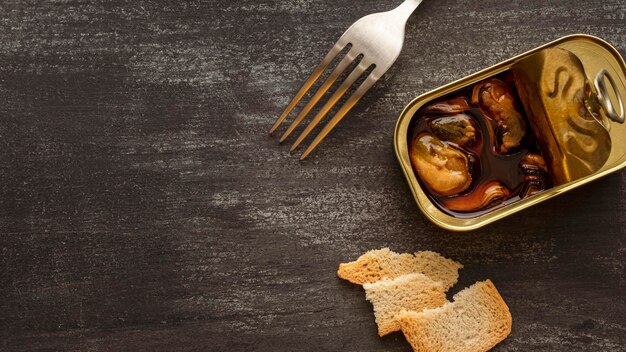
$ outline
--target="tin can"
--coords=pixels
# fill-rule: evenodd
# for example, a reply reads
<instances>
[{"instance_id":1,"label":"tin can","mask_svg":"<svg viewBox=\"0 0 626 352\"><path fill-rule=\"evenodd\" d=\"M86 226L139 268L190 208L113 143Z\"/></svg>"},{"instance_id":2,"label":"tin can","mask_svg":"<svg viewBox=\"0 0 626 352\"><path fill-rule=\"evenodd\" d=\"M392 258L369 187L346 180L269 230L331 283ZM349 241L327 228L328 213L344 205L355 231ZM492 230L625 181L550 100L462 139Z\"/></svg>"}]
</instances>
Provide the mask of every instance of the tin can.
<instances>
[{"instance_id":1,"label":"tin can","mask_svg":"<svg viewBox=\"0 0 626 352\"><path fill-rule=\"evenodd\" d=\"M394 143L396 155L418 206L428 219L443 228L454 231L473 230L626 167L626 129L623 98L626 94L626 64L616 49L600 38L578 34L564 37L424 94L411 101L401 113L395 128ZM511 165L499 173L509 175L519 183L498 180L486 160L488 154L501 165ZM521 123L511 120L511 115L499 116L504 107L519 111L525 116ZM441 166L441 158L447 159L453 170L444 169L451 178L429 173ZM463 173L454 168L465 165L470 172L463 179ZM507 97L516 98L515 109L506 103ZM422 164L422 158L436 158L435 162ZM475 208L465 206L473 201L477 204ZM580 89L572 90L572 86L581 85Z\"/></svg>"}]
</instances>

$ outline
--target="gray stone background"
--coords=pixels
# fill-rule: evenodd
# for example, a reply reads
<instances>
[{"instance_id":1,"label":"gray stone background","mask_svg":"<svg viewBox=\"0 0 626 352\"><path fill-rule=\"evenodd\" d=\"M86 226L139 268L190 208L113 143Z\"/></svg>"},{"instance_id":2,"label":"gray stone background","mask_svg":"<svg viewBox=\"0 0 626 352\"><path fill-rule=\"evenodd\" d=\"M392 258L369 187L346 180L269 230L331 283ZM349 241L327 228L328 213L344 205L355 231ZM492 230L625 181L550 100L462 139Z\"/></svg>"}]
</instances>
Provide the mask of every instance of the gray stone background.
<instances>
[{"instance_id":1,"label":"gray stone background","mask_svg":"<svg viewBox=\"0 0 626 352\"><path fill-rule=\"evenodd\" d=\"M400 110L415 96L564 35L582 32L602 37L626 55L626 2L619 0L558 1L426 0L407 24L405 48L394 66L304 163L266 132L328 48L350 24L364 15L393 8L400 0L99 1L95 0L26 1L4 0L0 4L0 350L14 351L410 351L401 333L378 338L372 312L361 288L339 280L335 273L339 262L352 260L365 251L388 246L399 253L431 249L466 264L454 293L477 280L491 278L510 307L514 321L513 332L495 351L626 351L626 174L624 170L474 232L461 234L447 232L428 222L416 206L392 150L392 134Z\"/></svg>"}]
</instances>

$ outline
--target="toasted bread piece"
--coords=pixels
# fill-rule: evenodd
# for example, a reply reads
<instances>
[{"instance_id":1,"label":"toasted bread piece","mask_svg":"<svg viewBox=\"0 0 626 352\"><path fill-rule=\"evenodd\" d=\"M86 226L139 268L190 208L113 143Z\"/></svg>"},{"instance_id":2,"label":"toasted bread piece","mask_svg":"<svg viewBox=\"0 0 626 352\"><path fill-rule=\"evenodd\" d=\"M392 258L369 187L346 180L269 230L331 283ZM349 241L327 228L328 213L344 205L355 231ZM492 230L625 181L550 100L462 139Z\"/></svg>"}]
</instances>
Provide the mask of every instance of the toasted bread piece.
<instances>
[{"instance_id":1,"label":"toasted bread piece","mask_svg":"<svg viewBox=\"0 0 626 352\"><path fill-rule=\"evenodd\" d=\"M372 283L386 277L392 279L402 275L416 272L421 273L436 281L441 281L446 290L453 286L457 282L458 276L458 270L464 266L459 263L430 251L417 252L414 254L399 254L392 251L388 248L370 251L364 254L355 261L348 263L343 263L339 265L338 276L353 283L358 284Z\"/></svg>"},{"instance_id":2,"label":"toasted bread piece","mask_svg":"<svg viewBox=\"0 0 626 352\"><path fill-rule=\"evenodd\" d=\"M396 317L406 338L416 352L436 351L447 352L480 352L487 351L503 340L510 334L512 325L512 318L507 306L491 281L487 280L475 284L456 294L452 303L448 303L439 308L429 309L419 312L403 311Z\"/></svg>"},{"instance_id":3,"label":"toasted bread piece","mask_svg":"<svg viewBox=\"0 0 626 352\"><path fill-rule=\"evenodd\" d=\"M431 279L424 274L416 273L401 275L394 279L383 279L373 283L367 283L363 285L366 295L366 299L372 303L379 336L383 336L392 332L400 330L400 325L395 318L397 314L404 310L416 311L418 312L428 308L435 308L441 306L447 302L444 288L442 283Z\"/></svg>"}]
</instances>

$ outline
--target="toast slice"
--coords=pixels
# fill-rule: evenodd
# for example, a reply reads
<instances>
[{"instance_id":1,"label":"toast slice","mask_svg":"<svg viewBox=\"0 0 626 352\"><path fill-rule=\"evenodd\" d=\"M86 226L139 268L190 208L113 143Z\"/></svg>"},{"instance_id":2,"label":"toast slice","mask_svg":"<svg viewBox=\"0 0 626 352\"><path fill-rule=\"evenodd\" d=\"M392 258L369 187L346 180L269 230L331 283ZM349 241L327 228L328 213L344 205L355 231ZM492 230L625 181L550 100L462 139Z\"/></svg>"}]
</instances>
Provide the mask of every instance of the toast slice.
<instances>
[{"instance_id":1,"label":"toast slice","mask_svg":"<svg viewBox=\"0 0 626 352\"><path fill-rule=\"evenodd\" d=\"M503 340L510 334L512 325L512 318L507 306L491 281L487 280L475 284L461 291L454 296L454 301L438 308L425 310L421 312L404 311L397 315L397 319L406 338L416 352L436 351L447 352L480 352L487 351Z\"/></svg>"},{"instance_id":2,"label":"toast slice","mask_svg":"<svg viewBox=\"0 0 626 352\"><path fill-rule=\"evenodd\" d=\"M381 337L392 332L400 331L400 324L396 319L396 315L405 310L416 311L418 312L428 308L434 308L442 306L447 302L444 288L442 283L431 279L424 274L416 273L413 273L400 276L394 279L383 279L373 283L367 283L363 285L366 295L366 299L372 303L376 322L378 327L378 333Z\"/></svg>"},{"instance_id":3,"label":"toast slice","mask_svg":"<svg viewBox=\"0 0 626 352\"><path fill-rule=\"evenodd\" d=\"M343 263L339 265L338 276L353 283L358 284L372 283L386 277L392 279L402 275L416 272L424 274L433 280L442 282L446 291L458 281L458 270L464 266L459 263L444 257L435 252L427 251L417 252L414 254L399 254L392 251L388 248L383 249L370 251L364 254L355 261L347 263Z\"/></svg>"}]
</instances>

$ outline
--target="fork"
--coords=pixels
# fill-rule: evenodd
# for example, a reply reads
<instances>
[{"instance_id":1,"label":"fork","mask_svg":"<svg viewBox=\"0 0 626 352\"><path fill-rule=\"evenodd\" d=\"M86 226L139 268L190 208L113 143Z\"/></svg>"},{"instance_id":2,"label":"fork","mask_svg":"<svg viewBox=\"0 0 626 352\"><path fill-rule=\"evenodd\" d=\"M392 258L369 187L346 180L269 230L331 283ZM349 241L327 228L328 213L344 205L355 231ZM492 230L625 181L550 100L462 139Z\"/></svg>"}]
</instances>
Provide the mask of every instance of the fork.
<instances>
[{"instance_id":1,"label":"fork","mask_svg":"<svg viewBox=\"0 0 626 352\"><path fill-rule=\"evenodd\" d=\"M305 159L386 71L391 67L398 57L402 50L406 21L423 0L405 0L401 5L390 11L371 14L360 19L347 29L316 68L277 120L271 129L270 134L277 129L309 90L326 70L336 56L350 45L347 53L297 116L280 139L281 143L288 137L314 107L342 73L356 60L361 57L360 61L300 135L289 150L294 151L349 89L366 71L371 70L361 83L303 153L299 160Z\"/></svg>"}]
</instances>

